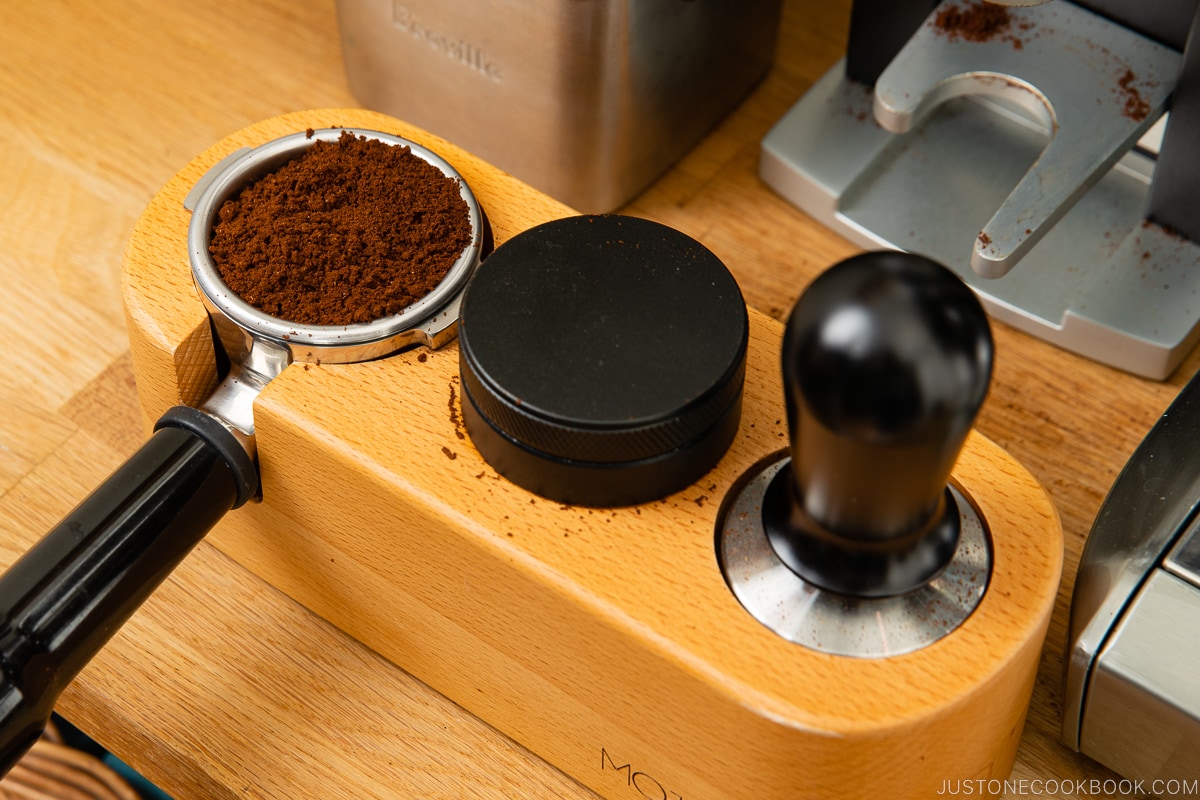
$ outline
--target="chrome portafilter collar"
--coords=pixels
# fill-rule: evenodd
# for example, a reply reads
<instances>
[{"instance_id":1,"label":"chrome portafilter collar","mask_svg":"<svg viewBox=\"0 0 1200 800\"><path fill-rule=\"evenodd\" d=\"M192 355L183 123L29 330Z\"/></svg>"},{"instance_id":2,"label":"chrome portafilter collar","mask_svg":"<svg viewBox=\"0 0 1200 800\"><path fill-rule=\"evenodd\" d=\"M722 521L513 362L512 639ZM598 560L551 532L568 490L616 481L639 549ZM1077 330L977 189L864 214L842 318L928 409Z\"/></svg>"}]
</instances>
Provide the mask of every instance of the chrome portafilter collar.
<instances>
[{"instance_id":1,"label":"chrome portafilter collar","mask_svg":"<svg viewBox=\"0 0 1200 800\"><path fill-rule=\"evenodd\" d=\"M486 222L478 202L463 177L441 156L410 140L378 131L349 128L327 128L288 135L255 147L238 149L217 163L191 189L183 205L192 212L187 240L192 275L230 365L230 372L201 408L227 425L253 455L253 401L263 387L293 361L320 363L355 363L385 356L411 345L441 346L455 337L462 292L484 253L487 236ZM224 283L210 252L210 240L222 205L245 187L300 156L317 141L337 141L344 132L408 149L413 155L429 163L457 184L468 211L471 240L433 291L404 308L400 313L365 323L332 326L301 324L271 316L246 302Z\"/></svg>"},{"instance_id":2,"label":"chrome portafilter collar","mask_svg":"<svg viewBox=\"0 0 1200 800\"><path fill-rule=\"evenodd\" d=\"M415 343L438 347L454 338L460 295L482 254L485 238L485 223L479 204L463 177L440 156L415 142L377 131L348 128L330 128L288 135L253 148L240 149L222 160L200 179L185 200L185 206L193 212L188 231L188 250L193 279L216 325L222 343L232 362L250 351L253 341L266 341L287 352L290 361L352 363L380 357ZM395 315L364 323L334 326L300 324L271 316L245 302L224 283L208 249L221 206L246 186L302 155L308 147L319 141L335 141L345 132L405 148L456 182L467 207L472 240L435 289Z\"/></svg>"}]
</instances>

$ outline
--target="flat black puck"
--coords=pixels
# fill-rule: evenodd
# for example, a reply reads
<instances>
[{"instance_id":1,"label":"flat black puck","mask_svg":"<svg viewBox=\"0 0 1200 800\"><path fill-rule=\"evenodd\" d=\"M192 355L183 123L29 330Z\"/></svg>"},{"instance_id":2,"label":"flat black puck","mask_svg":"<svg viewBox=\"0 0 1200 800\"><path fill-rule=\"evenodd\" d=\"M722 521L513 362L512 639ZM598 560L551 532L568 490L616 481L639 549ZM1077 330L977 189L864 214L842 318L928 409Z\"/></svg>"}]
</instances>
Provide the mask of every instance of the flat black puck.
<instances>
[{"instance_id":1,"label":"flat black puck","mask_svg":"<svg viewBox=\"0 0 1200 800\"><path fill-rule=\"evenodd\" d=\"M685 488L713 467L731 443L739 426L749 321L740 288L721 261L697 241L660 223L627 216L605 215L564 218L523 232L500 246L478 267L464 293L458 324L464 424L478 451L502 476L535 493L564 503L595 506L619 506L649 501Z\"/></svg>"}]
</instances>

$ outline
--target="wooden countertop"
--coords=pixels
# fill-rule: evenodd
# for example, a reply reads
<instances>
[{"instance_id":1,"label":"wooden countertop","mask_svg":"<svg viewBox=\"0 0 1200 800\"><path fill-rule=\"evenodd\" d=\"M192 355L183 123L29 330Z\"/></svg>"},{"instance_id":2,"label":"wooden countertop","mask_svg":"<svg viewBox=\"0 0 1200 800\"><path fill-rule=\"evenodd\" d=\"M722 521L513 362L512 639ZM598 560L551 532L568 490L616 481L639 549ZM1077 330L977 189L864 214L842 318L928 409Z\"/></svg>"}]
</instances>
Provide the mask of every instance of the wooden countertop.
<instances>
[{"instance_id":1,"label":"wooden countertop","mask_svg":"<svg viewBox=\"0 0 1200 800\"><path fill-rule=\"evenodd\" d=\"M345 84L333 0L179 3L156 0L49 1L0 5L0 337L15 359L0 381L0 567L9 564L140 444L142 435L119 296L120 256L135 219L154 194L200 151L239 128L289 110L359 105ZM177 798L590 797L590 792L310 613L203 543L64 694L59 710ZM1165 383L1140 379L1068 354L998 323L996 376L978 427L1031 469L1048 489L1061 515L1067 541L1066 568L1014 777L1068 780L1111 777L1110 772L1059 744L1060 686L1069 598L1082 545L1096 511L1122 465L1198 364L1195 354ZM731 266L751 304L779 318L818 271L857 249L778 198L757 179L758 141L844 49L849 4L787 1L775 69L733 116L625 210L670 224L702 240Z\"/></svg>"}]
</instances>

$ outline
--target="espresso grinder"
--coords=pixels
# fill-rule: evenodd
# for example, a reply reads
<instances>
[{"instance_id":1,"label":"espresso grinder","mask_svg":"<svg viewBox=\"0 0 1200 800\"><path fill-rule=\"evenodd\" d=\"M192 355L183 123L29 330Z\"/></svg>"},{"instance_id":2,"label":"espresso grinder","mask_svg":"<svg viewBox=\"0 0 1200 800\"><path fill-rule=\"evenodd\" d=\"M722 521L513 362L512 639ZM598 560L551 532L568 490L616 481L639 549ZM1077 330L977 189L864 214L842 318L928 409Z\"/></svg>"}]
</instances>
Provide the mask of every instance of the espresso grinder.
<instances>
[{"instance_id":1,"label":"espresso grinder","mask_svg":"<svg viewBox=\"0 0 1200 800\"><path fill-rule=\"evenodd\" d=\"M1200 311L1200 83L1199 17L1196 2L1108 0L992 3L981 0L859 0L853 4L847 52L773 128L762 142L761 176L774 189L805 212L863 246L892 248L923 254L950 266L972 287L993 316L1061 347L1141 376L1166 378L1196 342Z\"/></svg>"}]
</instances>

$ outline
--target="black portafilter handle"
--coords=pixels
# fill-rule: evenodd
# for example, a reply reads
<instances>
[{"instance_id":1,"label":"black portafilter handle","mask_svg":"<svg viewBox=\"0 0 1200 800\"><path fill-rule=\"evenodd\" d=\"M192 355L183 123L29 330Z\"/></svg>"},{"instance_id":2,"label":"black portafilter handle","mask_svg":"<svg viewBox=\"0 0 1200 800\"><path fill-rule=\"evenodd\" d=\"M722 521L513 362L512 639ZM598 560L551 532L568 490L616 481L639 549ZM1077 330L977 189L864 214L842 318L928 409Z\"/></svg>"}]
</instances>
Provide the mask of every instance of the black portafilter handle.
<instances>
[{"instance_id":1,"label":"black portafilter handle","mask_svg":"<svg viewBox=\"0 0 1200 800\"><path fill-rule=\"evenodd\" d=\"M782 362L792 461L775 476L764 497L763 520L769 541L782 562L808 582L828 591L859 597L884 597L905 594L935 578L953 557L959 534L959 511L946 482L985 397L992 369L993 342L986 314L972 291L949 269L923 256L890 251L864 253L839 263L818 277L796 302L784 332Z\"/></svg>"},{"instance_id":2,"label":"black portafilter handle","mask_svg":"<svg viewBox=\"0 0 1200 800\"><path fill-rule=\"evenodd\" d=\"M0 577L0 778L6 773L36 741L47 722L61 692L226 512L248 501L258 489L257 466L232 433L213 417L192 408L178 407L165 414L152 438Z\"/></svg>"}]
</instances>

